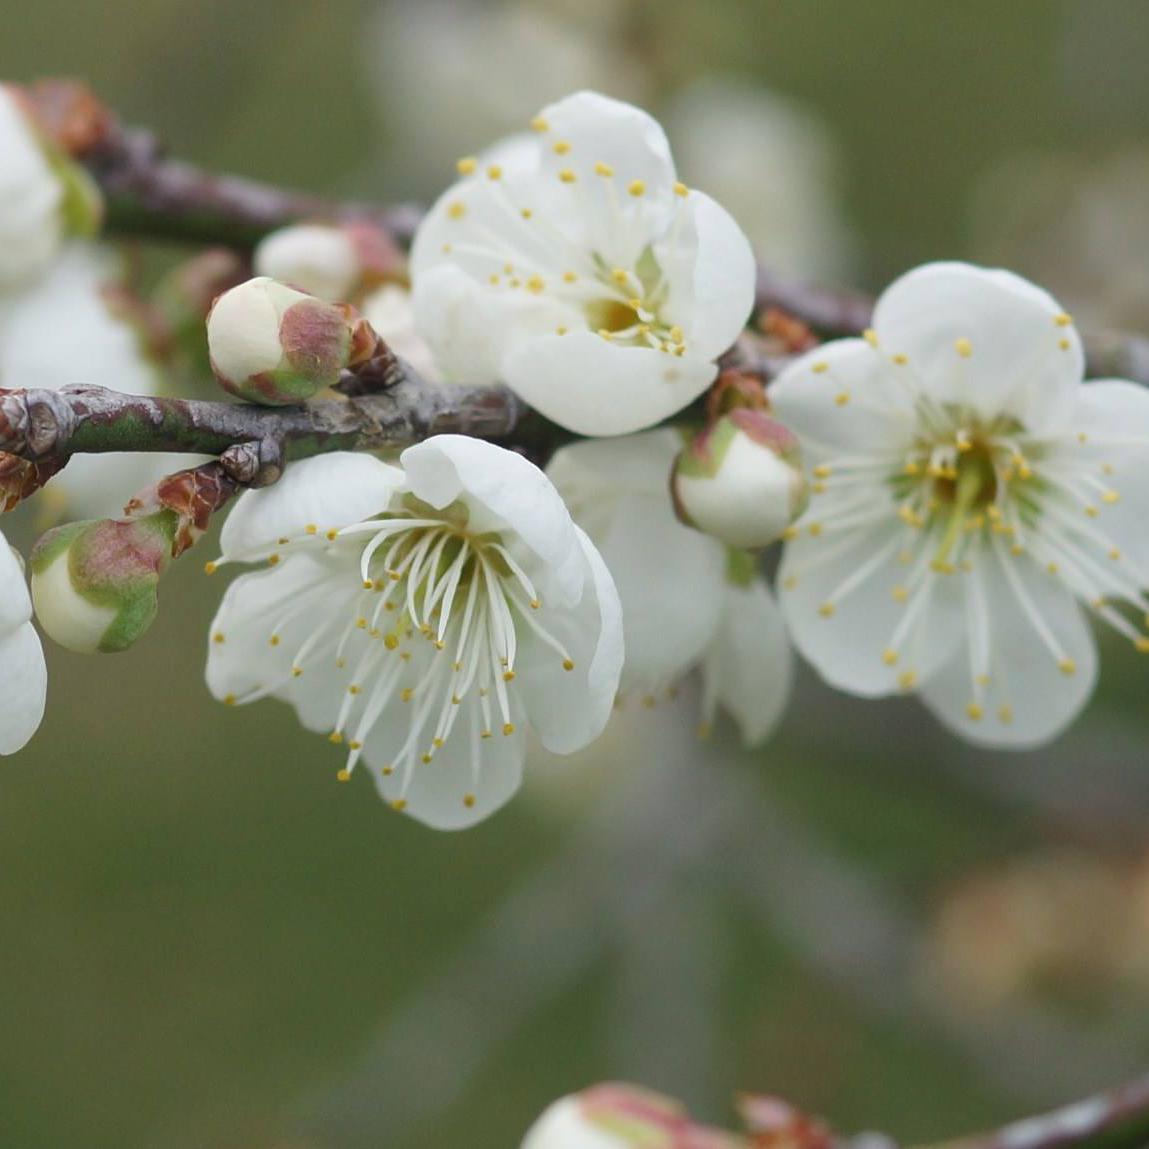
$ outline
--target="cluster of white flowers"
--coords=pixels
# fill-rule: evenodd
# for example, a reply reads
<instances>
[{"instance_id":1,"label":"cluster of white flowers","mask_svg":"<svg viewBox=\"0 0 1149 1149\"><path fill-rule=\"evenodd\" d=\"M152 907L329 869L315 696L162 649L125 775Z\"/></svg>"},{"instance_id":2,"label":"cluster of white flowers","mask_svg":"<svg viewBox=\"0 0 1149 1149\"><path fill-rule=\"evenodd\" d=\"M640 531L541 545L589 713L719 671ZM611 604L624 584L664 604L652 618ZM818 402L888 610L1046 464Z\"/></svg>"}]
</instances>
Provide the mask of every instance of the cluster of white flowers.
<instances>
[{"instance_id":1,"label":"cluster of white flowers","mask_svg":"<svg viewBox=\"0 0 1149 1149\"><path fill-rule=\"evenodd\" d=\"M723 355L741 338L754 306L756 271L748 240L722 206L679 180L666 137L652 117L629 105L584 91L543 109L525 135L458 163L460 177L425 217L405 269L377 235L345 226L300 225L269 236L254 254L257 277L219 297L207 324L213 370L226 389L261 404L304 402L374 353L376 332L432 386L501 382L577 440L557 450L543 472L516 453L465 436L435 436L392 460L338 453L292 464L278 485L242 495L225 523L218 562L265 565L231 583L210 633L208 686L223 702L241 704L272 695L293 705L302 724L345 748L344 780L363 762L390 805L440 829L468 826L499 808L519 786L529 728L547 749L569 754L595 740L621 699L654 704L694 670L702 677L702 729L728 711L748 745L761 744L781 717L790 689L794 645L833 687L867 697L914 691L955 733L984 746L1022 748L1046 743L1077 715L1093 690L1098 658L1084 607L1149 652L1149 392L1124 381L1083 382L1083 348L1072 319L1044 292L1012 274L961 264L931 264L903 276L881 297L865 335L822 345L795 360L769 385L726 373L702 409L681 413L715 385ZM33 287L7 303L0 340L0 384L59 387L86 356L89 380L148 393L155 379L115 298L106 252L72 243ZM11 563L0 585L13 604L6 641L40 660L24 715L43 707L43 670L21 573ZM36 609L66 633L69 611L55 609L63 543L34 561ZM58 488L79 503L68 476L103 494L113 460L67 467ZM783 538L776 601L757 552ZM43 203L25 155L18 203ZM104 622L88 647L118 649ZM27 738L27 723L12 731L0 751Z\"/></svg>"}]
</instances>

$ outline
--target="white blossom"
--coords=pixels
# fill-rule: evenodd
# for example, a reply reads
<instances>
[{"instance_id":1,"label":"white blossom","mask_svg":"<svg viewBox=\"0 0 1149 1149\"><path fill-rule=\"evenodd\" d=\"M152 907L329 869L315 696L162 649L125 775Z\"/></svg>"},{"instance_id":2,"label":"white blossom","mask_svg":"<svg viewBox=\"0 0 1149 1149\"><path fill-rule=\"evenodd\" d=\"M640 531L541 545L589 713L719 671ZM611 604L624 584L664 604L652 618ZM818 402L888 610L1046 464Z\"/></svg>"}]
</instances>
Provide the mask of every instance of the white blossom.
<instances>
[{"instance_id":1,"label":"white blossom","mask_svg":"<svg viewBox=\"0 0 1149 1149\"><path fill-rule=\"evenodd\" d=\"M62 183L50 164L43 145L13 90L0 83L0 242L0 292L24 286L47 268L59 249L64 229L63 209L65 196Z\"/></svg>"},{"instance_id":2,"label":"white blossom","mask_svg":"<svg viewBox=\"0 0 1149 1149\"><path fill-rule=\"evenodd\" d=\"M7 305L0 316L0 387L57 389L78 383L104 386L130 394L153 395L161 391L160 372L145 350L143 334L122 307L122 280L117 261L107 249L76 240L67 246L48 273ZM119 514L127 500L144 486L169 472L193 465L200 460L186 455L159 453L76 454L37 498L38 503L87 518Z\"/></svg>"},{"instance_id":3,"label":"white blossom","mask_svg":"<svg viewBox=\"0 0 1149 1149\"><path fill-rule=\"evenodd\" d=\"M0 700L0 755L14 754L27 743L39 726L44 712L47 683L46 665L40 640L31 621L32 605L19 558L0 533Z\"/></svg>"},{"instance_id":4,"label":"white blossom","mask_svg":"<svg viewBox=\"0 0 1149 1149\"><path fill-rule=\"evenodd\" d=\"M221 561L265 561L272 569L243 575L230 586L212 628L207 674L210 690L224 702L243 703L270 695L292 703L302 723L348 748L344 780L362 760L390 804L439 829L461 828L483 819L508 800L520 783L527 725L552 752L571 753L598 737L611 712L622 661L621 609L607 569L542 473L522 457L479 440L448 434L406 449L399 469L365 455L341 453L296 463L272 489L244 494L224 525Z\"/></svg>"},{"instance_id":5,"label":"white blossom","mask_svg":"<svg viewBox=\"0 0 1149 1149\"><path fill-rule=\"evenodd\" d=\"M536 137L527 157L517 148L515 164L459 161L464 178L442 196L418 230L411 257L416 320L446 377L476 382L502 380L552 421L585 435L616 435L650 427L694 400L716 376L716 360L740 334L753 305L756 266L748 243L731 216L709 197L678 182L667 138L656 121L635 107L584 91L548 107L533 122Z\"/></svg>"},{"instance_id":6,"label":"white blossom","mask_svg":"<svg viewBox=\"0 0 1149 1149\"><path fill-rule=\"evenodd\" d=\"M758 744L768 736L782 714L790 690L792 656L781 614L764 578L751 557L678 522L668 493L669 471L683 441L672 429L659 429L623 438L575 443L557 451L547 471L575 516L597 545L614 578L622 604L627 657L622 682L625 691L639 695L648 705L693 669L701 669L703 681L702 728L708 730L720 704L735 717L747 745Z\"/></svg>"},{"instance_id":7,"label":"white blossom","mask_svg":"<svg viewBox=\"0 0 1149 1149\"><path fill-rule=\"evenodd\" d=\"M1097 672L1096 647L1082 604L1147 652L1149 563L1149 391L1120 380L1083 383L1083 346L1070 316L1047 294L1014 274L945 262L921 267L898 280L882 295L866 338L837 341L812 352L782 374L769 392L777 415L801 437L814 482L811 508L793 531L780 572L782 603L797 646L831 684L862 696L914 690L948 727L978 744L1018 748L1040 745L1057 735L1079 712L1092 692Z\"/></svg>"}]
</instances>

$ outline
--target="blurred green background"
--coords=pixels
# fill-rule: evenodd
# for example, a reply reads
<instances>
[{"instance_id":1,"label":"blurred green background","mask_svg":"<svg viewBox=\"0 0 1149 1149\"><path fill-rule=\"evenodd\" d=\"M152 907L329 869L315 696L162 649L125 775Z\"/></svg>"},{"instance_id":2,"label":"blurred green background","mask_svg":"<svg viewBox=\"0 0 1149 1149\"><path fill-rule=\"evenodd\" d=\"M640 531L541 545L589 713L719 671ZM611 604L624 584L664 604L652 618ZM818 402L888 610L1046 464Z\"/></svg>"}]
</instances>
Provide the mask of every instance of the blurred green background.
<instances>
[{"instance_id":1,"label":"blurred green background","mask_svg":"<svg viewBox=\"0 0 1149 1149\"><path fill-rule=\"evenodd\" d=\"M683 737L694 721L668 703L652 714L623 714L595 760L538 763L522 796L490 822L461 836L437 835L383 808L364 778L336 786L339 757L272 701L238 712L214 706L201 683L204 634L222 583L203 579L194 560L168 577L160 622L132 655L95 662L51 650L49 715L30 748L0 766L0 1146L13 1149L420 1149L427 1146L513 1147L548 1100L601 1078L629 1078L679 1094L707 1118L728 1123L736 1089L777 1092L851 1130L878 1127L910 1142L951 1136L1131 1075L1149 1054L1149 762L1144 704L1149 663L1108 641L1101 692L1083 721L1050 751L1011 757L957 746L911 703L865 704L833 696L806 672L780 734L757 755ZM804 141L723 175L748 206L771 204L755 239L791 268L877 287L906 266L940 256L998 260L1036 276L1094 322L1149 327L1149 8L1135 0L971 0L946 6L891 0L468 4L137 0L9 4L0 33L0 75L17 80L60 73L85 78L129 121L153 126L181 156L270 180L381 199L434 194L456 155L529 118L558 77L638 98L684 125L695 82L734 78L792 101ZM775 205L774 181L798 189ZM690 178L706 189L709 159Z\"/></svg>"}]
</instances>

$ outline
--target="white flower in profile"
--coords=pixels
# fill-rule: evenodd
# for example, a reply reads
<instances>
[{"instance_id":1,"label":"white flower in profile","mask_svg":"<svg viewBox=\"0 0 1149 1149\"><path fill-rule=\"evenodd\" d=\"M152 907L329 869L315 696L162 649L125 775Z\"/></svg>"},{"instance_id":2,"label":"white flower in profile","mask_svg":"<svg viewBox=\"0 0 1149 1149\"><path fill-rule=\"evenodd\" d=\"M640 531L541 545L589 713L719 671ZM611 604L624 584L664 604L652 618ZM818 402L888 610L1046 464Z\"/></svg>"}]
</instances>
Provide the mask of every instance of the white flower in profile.
<instances>
[{"instance_id":1,"label":"white flower in profile","mask_svg":"<svg viewBox=\"0 0 1149 1149\"><path fill-rule=\"evenodd\" d=\"M856 263L856 244L844 217L837 149L827 126L811 110L757 84L709 76L688 86L671 99L664 118L685 178L705 180L705 186L735 216L773 274L828 283L852 281Z\"/></svg>"},{"instance_id":2,"label":"white flower in profile","mask_svg":"<svg viewBox=\"0 0 1149 1149\"><path fill-rule=\"evenodd\" d=\"M19 750L28 742L39 726L44 713L47 683L46 665L40 640L31 621L32 605L19 558L0 533L0 699L0 755L9 755Z\"/></svg>"},{"instance_id":3,"label":"white flower in profile","mask_svg":"<svg viewBox=\"0 0 1149 1149\"><path fill-rule=\"evenodd\" d=\"M868 697L913 690L950 729L979 744L1005 748L1035 747L1053 738L1077 715L1091 694L1097 674L1096 649L1083 604L1145 651L1149 552L1149 391L1121 380L1083 383L1083 350L1072 320L1047 293L1011 273L941 262L918 268L895 282L880 298L867 336L825 344L786 370L769 391L776 414L801 437L814 480L811 508L791 533L780 572L783 608L798 647L832 685Z\"/></svg>"},{"instance_id":4,"label":"white flower in profile","mask_svg":"<svg viewBox=\"0 0 1149 1149\"><path fill-rule=\"evenodd\" d=\"M8 85L0 84L0 240L0 292L23 286L46 268L56 254L63 237L65 192L62 182L53 170L36 130L14 91Z\"/></svg>"},{"instance_id":5,"label":"white flower in profile","mask_svg":"<svg viewBox=\"0 0 1149 1149\"><path fill-rule=\"evenodd\" d=\"M521 1149L739 1149L747 1144L745 1138L694 1123L680 1103L657 1093L627 1084L606 1083L563 1097L549 1106L530 1129L522 1143Z\"/></svg>"},{"instance_id":6,"label":"white flower in profile","mask_svg":"<svg viewBox=\"0 0 1149 1149\"><path fill-rule=\"evenodd\" d=\"M161 390L161 373L146 351L143 333L123 304L126 298L117 259L106 249L78 240L68 245L47 274L9 303L0 315L0 387L57 389L74 384L101 385L131 394L154 395ZM38 497L39 502L84 518L118 515L131 495L162 475L194 464L187 455L110 453L75 455Z\"/></svg>"},{"instance_id":7,"label":"white flower in profile","mask_svg":"<svg viewBox=\"0 0 1149 1149\"><path fill-rule=\"evenodd\" d=\"M708 196L679 183L665 135L657 122L641 110L591 92L580 92L545 109L534 121L534 148L516 149L514 164L460 160L464 179L446 192L424 220L414 242L411 263L417 323L447 378L504 382L548 418L583 435L614 435L636 431L657 423L695 399L715 379L717 358L732 345L752 312L756 272L750 245L730 215Z\"/></svg>"},{"instance_id":8,"label":"white flower in profile","mask_svg":"<svg viewBox=\"0 0 1149 1149\"><path fill-rule=\"evenodd\" d=\"M667 427L619 439L578 442L557 451L547 471L575 517L596 544L614 578L621 599L627 657L622 680L623 689L651 704L693 669L702 671L702 731L712 726L719 704L734 716L747 746L763 742L779 720L790 692L792 655L781 613L755 559L679 522L669 496L669 472L683 442L677 432Z\"/></svg>"},{"instance_id":9,"label":"white flower in profile","mask_svg":"<svg viewBox=\"0 0 1149 1149\"><path fill-rule=\"evenodd\" d=\"M342 780L363 760L391 805L438 829L471 826L504 804L520 785L527 725L552 752L572 753L597 737L609 719L622 662L621 610L608 570L541 471L516 454L472 438L446 434L405 450L398 469L369 456L339 453L293 464L277 486L243 495L221 532L222 560L271 563L271 569L241 576L228 589L212 628L206 680L215 697L232 704L273 695L294 705L301 723L349 749Z\"/></svg>"}]
</instances>

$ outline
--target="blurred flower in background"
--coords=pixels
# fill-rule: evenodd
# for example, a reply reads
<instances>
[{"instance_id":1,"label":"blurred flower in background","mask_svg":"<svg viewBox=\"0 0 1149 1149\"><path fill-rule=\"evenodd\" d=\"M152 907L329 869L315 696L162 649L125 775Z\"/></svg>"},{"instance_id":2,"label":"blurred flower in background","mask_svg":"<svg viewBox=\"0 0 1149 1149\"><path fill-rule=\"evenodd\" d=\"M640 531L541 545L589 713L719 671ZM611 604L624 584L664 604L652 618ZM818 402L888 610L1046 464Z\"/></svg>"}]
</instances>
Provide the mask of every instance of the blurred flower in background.
<instances>
[{"instance_id":1,"label":"blurred flower in background","mask_svg":"<svg viewBox=\"0 0 1149 1149\"><path fill-rule=\"evenodd\" d=\"M856 244L845 221L840 194L841 175L833 137L817 116L797 103L751 82L710 76L688 86L670 99L665 111L665 126L678 156L682 179L703 189L727 207L746 232L760 257L774 273L827 283L850 283L858 270Z\"/></svg>"}]
</instances>

